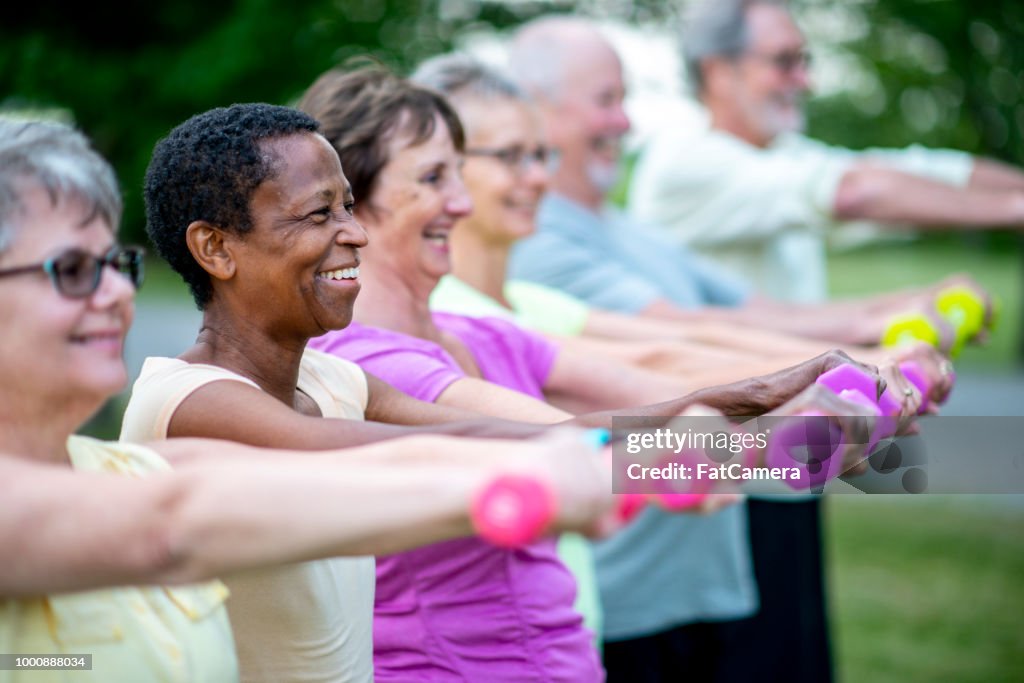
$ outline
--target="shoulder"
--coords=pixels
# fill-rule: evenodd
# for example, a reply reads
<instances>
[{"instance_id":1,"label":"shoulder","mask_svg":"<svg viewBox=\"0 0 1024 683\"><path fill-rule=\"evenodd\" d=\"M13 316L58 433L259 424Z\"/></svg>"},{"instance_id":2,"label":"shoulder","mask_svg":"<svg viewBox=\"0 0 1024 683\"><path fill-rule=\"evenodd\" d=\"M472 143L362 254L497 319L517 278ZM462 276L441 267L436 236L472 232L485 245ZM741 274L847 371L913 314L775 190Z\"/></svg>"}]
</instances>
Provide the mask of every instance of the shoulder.
<instances>
[{"instance_id":1,"label":"shoulder","mask_svg":"<svg viewBox=\"0 0 1024 683\"><path fill-rule=\"evenodd\" d=\"M334 405L339 402L355 410L341 409L342 414L347 417L361 416L365 411L369 396L367 377L361 367L352 361L312 349L307 347L303 355L300 367L299 385L320 404L324 403L318 399L318 392L311 391L313 384L319 387L325 399L329 399Z\"/></svg>"},{"instance_id":2,"label":"shoulder","mask_svg":"<svg viewBox=\"0 0 1024 683\"><path fill-rule=\"evenodd\" d=\"M162 385L166 383L199 385L211 381L227 379L245 383L258 388L255 382L232 371L218 366L199 363L191 363L176 358L156 357L148 357L144 362L133 392L141 387Z\"/></svg>"}]
</instances>

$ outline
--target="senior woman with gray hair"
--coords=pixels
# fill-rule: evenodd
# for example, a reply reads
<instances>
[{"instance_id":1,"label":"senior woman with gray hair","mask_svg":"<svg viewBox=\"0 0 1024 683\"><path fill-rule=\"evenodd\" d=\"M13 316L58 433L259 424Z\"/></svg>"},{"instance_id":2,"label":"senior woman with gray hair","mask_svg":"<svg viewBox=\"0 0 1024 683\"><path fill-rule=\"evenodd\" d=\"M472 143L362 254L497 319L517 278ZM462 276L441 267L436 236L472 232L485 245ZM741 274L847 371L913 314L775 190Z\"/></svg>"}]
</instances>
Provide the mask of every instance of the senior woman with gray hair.
<instances>
[{"instance_id":1,"label":"senior woman with gray hair","mask_svg":"<svg viewBox=\"0 0 1024 683\"><path fill-rule=\"evenodd\" d=\"M127 379L121 349L132 318L134 290L142 280L142 250L115 241L122 204L113 171L80 134L64 124L0 120L0 319L8 325L0 346L0 541L6 555L0 566L0 651L12 656L35 655L72 666L91 655L91 669L69 675L75 680L132 683L175 680L217 683L238 680L238 667L224 603L229 594L216 575L285 562L389 551L471 532L468 502L511 465L482 456L479 441L420 436L341 452L327 451L298 458L294 451L259 449L218 441L185 438L144 445L104 442L72 435ZM489 441L486 453L515 450L520 473L546 478L566 505L558 525L588 526L602 505L606 483L578 438L536 445ZM3 672L3 681L64 681L69 674L25 669ZM415 465L424 451L438 454L434 466Z\"/></svg>"}]
</instances>

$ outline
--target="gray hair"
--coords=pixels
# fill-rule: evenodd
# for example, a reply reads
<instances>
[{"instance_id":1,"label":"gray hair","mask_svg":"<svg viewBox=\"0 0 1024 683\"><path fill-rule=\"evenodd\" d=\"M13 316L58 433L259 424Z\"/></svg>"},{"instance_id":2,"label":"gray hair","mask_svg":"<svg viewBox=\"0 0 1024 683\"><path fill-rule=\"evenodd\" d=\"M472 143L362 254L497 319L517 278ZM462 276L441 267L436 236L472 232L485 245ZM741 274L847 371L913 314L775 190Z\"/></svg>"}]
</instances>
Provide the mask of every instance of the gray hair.
<instances>
[{"instance_id":1,"label":"gray hair","mask_svg":"<svg viewBox=\"0 0 1024 683\"><path fill-rule=\"evenodd\" d=\"M421 63L409 78L414 83L434 90L444 95L450 102L465 98L487 100L503 99L526 100L525 93L508 77L496 69L486 65L472 56L462 53L450 53L433 57Z\"/></svg>"},{"instance_id":2,"label":"gray hair","mask_svg":"<svg viewBox=\"0 0 1024 683\"><path fill-rule=\"evenodd\" d=\"M550 101L557 101L564 86L565 65L571 58L580 39L596 36L601 37L601 33L590 20L571 15L550 15L537 18L522 25L516 32L509 47L509 71L516 83L530 95Z\"/></svg>"},{"instance_id":3,"label":"gray hair","mask_svg":"<svg viewBox=\"0 0 1024 683\"><path fill-rule=\"evenodd\" d=\"M692 92L699 95L704 86L702 65L705 60L715 57L736 58L748 51L750 37L746 18L748 9L758 4L788 8L787 0L705 0L692 7L681 33L682 57Z\"/></svg>"},{"instance_id":4,"label":"gray hair","mask_svg":"<svg viewBox=\"0 0 1024 683\"><path fill-rule=\"evenodd\" d=\"M83 135L65 124L48 121L30 121L0 118L0 254L8 247L13 235L14 217L22 207L23 183L27 181L36 183L47 191L54 206L63 198L75 197L84 201L91 208L87 221L99 215L115 230L118 226L122 211L122 201L115 174L110 164L97 153Z\"/></svg>"}]
</instances>

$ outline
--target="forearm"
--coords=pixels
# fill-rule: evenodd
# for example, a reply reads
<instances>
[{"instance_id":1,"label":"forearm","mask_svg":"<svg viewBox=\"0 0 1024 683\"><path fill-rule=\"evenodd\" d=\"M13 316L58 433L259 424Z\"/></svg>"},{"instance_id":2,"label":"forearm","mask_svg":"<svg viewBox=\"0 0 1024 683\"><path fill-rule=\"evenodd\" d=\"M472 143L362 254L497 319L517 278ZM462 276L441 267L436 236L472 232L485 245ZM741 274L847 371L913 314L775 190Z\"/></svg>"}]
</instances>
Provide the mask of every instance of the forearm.
<instances>
[{"instance_id":1,"label":"forearm","mask_svg":"<svg viewBox=\"0 0 1024 683\"><path fill-rule=\"evenodd\" d=\"M882 331L881 321L874 316L853 316L854 325L849 313L839 310L832 310L825 306L767 303L762 299L742 307L703 309L708 320L729 325L748 338L738 342L749 348L759 346L763 349L769 348L776 352L792 353L819 352L824 348L831 348L839 344L850 344L855 345L877 343ZM761 346L754 340L771 340L779 345Z\"/></svg>"},{"instance_id":2,"label":"forearm","mask_svg":"<svg viewBox=\"0 0 1024 683\"><path fill-rule=\"evenodd\" d=\"M990 159L976 158L974 164L968 185L970 189L1008 190L1024 192L1024 172L1014 166L998 161Z\"/></svg>"},{"instance_id":3,"label":"forearm","mask_svg":"<svg viewBox=\"0 0 1024 683\"><path fill-rule=\"evenodd\" d=\"M17 487L18 480L8 481L11 495L3 496L5 548L16 561L3 563L0 573L0 595L23 595L80 590L113 585L178 583L197 581L244 568L331 556L387 553L472 532L467 516L469 496L494 467L484 459L437 440L409 441L402 457L387 449L369 449L347 454L302 454L269 451L256 458L252 450L231 443L178 440L158 444L160 451L220 449L228 459L195 457L179 470L138 478L56 471L49 486ZM242 466L230 457L235 450L247 460ZM418 451L420 467L404 460Z\"/></svg>"},{"instance_id":4,"label":"forearm","mask_svg":"<svg viewBox=\"0 0 1024 683\"><path fill-rule=\"evenodd\" d=\"M980 227L1016 227L1024 225L1024 190L994 188L987 185L961 188L876 165L861 165L849 171L840 183L833 209L836 217L842 220L862 219L887 224L913 225L924 228L943 228L953 226ZM987 177L993 173L983 172Z\"/></svg>"}]
</instances>

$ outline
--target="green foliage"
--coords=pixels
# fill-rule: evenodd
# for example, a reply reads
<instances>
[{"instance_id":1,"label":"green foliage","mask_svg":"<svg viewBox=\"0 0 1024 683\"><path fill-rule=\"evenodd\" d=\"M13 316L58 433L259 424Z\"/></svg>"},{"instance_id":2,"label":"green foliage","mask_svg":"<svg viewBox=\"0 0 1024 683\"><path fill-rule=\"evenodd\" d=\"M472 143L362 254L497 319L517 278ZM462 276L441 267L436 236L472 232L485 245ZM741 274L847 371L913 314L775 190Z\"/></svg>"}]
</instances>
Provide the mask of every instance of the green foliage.
<instances>
[{"instance_id":1,"label":"green foliage","mask_svg":"<svg viewBox=\"0 0 1024 683\"><path fill-rule=\"evenodd\" d=\"M912 143L960 149L998 158L1020 165L1024 164L1024 23L1024 4L1011 0L969 3L958 0L873 0L846 7L860 23L861 30L848 31L848 38L828 47L845 55L856 73L849 88L831 97L815 99L810 106L811 134L820 139L857 148L872 146L904 146ZM800 3L806 13L824 12L841 3L806 0Z\"/></svg>"},{"instance_id":2,"label":"green foliage","mask_svg":"<svg viewBox=\"0 0 1024 683\"><path fill-rule=\"evenodd\" d=\"M115 166L124 188L126 213L123 229L127 240L144 241L141 183L154 143L189 116L213 107L252 101L290 103L322 72L354 55L372 55L394 68L405 69L425 57L449 48L455 31L476 15L452 15L456 3L431 0L237 0L233 3L211 3L198 0L158 0L154 2L61 3L41 0L10 7L0 30L0 108L64 109Z\"/></svg>"},{"instance_id":3,"label":"green foliage","mask_svg":"<svg viewBox=\"0 0 1024 683\"><path fill-rule=\"evenodd\" d=\"M354 55L369 54L398 69L407 69L421 59L449 48L464 29L504 28L546 11L574 11L638 22L671 21L679 15L680 2L585 0L514 2L467 0L240 0L227 4L194 0L156 0L149 2L62 3L55 0L39 0L7 8L0 29L0 108L65 109L117 168L126 194L125 231L130 239L142 240L141 181L153 144L178 122L207 108L245 101L292 102L318 74ZM1024 163L1024 40L1024 4L1011 0L967 4L958 0L865 0L855 3L826 0L799 0L796 5L801 14L847 12L864 30L849 32L831 48L843 52L861 75L849 90L811 103L811 133L825 140L854 147L899 145L917 142L981 152L1017 163Z\"/></svg>"}]
</instances>

